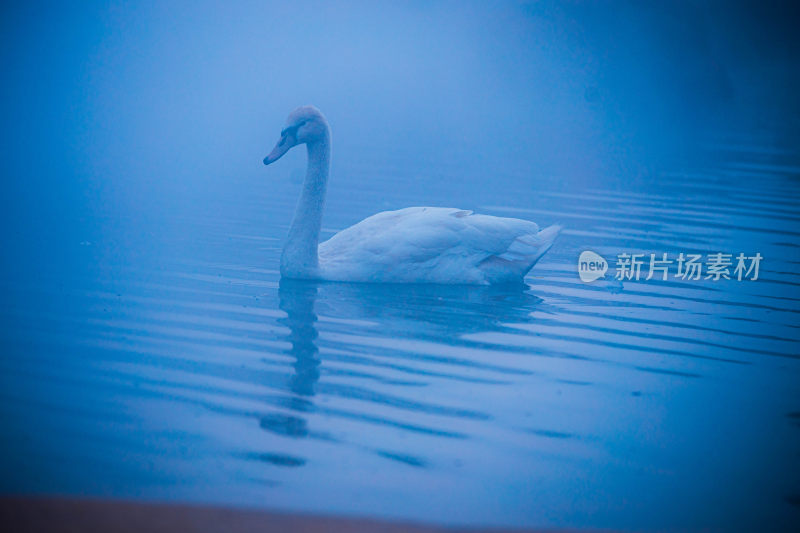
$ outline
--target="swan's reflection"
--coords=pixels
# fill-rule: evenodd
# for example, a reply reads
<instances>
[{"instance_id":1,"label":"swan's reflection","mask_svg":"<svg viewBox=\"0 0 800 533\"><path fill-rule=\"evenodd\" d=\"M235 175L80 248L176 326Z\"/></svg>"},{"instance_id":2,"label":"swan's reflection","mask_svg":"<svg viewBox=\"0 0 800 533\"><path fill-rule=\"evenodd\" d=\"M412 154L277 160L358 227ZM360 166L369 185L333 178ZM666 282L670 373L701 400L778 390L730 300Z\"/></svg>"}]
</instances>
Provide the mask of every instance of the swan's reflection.
<instances>
[{"instance_id":1,"label":"swan's reflection","mask_svg":"<svg viewBox=\"0 0 800 533\"><path fill-rule=\"evenodd\" d=\"M288 353L294 357L293 366L294 370L289 389L298 396L314 396L314 384L319 380L319 350L315 343L319 333L316 328L317 316L314 311L314 307L318 289L315 284L300 281L288 280L281 280L279 288L279 306L288 316L280 321L289 328L289 334L287 339L291 345Z\"/></svg>"},{"instance_id":2,"label":"swan's reflection","mask_svg":"<svg viewBox=\"0 0 800 533\"><path fill-rule=\"evenodd\" d=\"M448 343L456 336L479 331L494 330L508 322L529 322L531 312L541 303L541 299L532 294L526 285L493 286L443 285L412 285L323 283L320 287L318 308L322 314L339 319L378 321L383 333L391 332L402 337L413 337L422 335L431 340Z\"/></svg>"},{"instance_id":3,"label":"swan's reflection","mask_svg":"<svg viewBox=\"0 0 800 533\"><path fill-rule=\"evenodd\" d=\"M499 287L414 285L381 285L316 282L282 279L279 286L279 306L287 315L279 321L290 329L285 338L291 345L286 351L293 359L292 372L287 385L292 394L281 403L294 415L270 414L261 418L261 426L268 431L292 437L325 437L309 430L305 414L314 410L313 396L319 391L329 394L370 400L379 403L386 402L388 397L379 390L371 390L363 395L364 388L356 386L343 387L337 384L320 382L321 357L318 345L320 316L325 319L324 329L351 335L379 336L384 339L386 350L391 352L393 339L400 338L422 339L452 346L459 335L480 331L490 331L502 328L504 323L529 321L531 313L541 300L529 292L526 286ZM454 416L480 416L479 413L445 413ZM439 407L420 404L417 408L434 409ZM358 416L354 413L336 412L341 416ZM415 409L413 402L408 402L408 409Z\"/></svg>"},{"instance_id":4,"label":"swan's reflection","mask_svg":"<svg viewBox=\"0 0 800 533\"><path fill-rule=\"evenodd\" d=\"M286 352L294 358L293 369L288 386L292 393L281 404L294 413L305 413L313 410L314 406L310 398L314 395L315 384L319 381L319 350L316 344L318 333L316 328L317 316L314 311L314 307L317 294L317 286L312 283L290 280L281 280L279 287L279 307L287 314L278 321L289 328L288 340L291 346ZM273 413L262 417L260 423L261 427L271 432L292 437L308 437L309 433L306 419L299 416Z\"/></svg>"}]
</instances>

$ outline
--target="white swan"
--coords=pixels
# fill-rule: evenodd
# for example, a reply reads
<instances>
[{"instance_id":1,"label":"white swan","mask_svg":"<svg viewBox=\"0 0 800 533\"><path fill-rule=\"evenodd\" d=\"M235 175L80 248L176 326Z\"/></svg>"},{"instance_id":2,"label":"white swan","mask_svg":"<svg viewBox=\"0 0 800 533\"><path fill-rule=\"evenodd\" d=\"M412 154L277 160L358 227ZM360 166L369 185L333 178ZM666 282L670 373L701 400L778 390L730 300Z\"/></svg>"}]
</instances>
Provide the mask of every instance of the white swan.
<instances>
[{"instance_id":1,"label":"white swan","mask_svg":"<svg viewBox=\"0 0 800 533\"><path fill-rule=\"evenodd\" d=\"M330 148L330 130L326 119L318 109L312 106L302 106L291 112L277 144L264 161L265 166L275 162L295 145L307 144L308 168L301 195L282 255L280 267L281 275L288 278L354 282L469 284L522 283L524 276L550 247L561 230L560 226L551 226L541 231L535 223L524 220L481 215L455 208L415 207L378 213L338 233L325 242L319 243L322 214L329 170Z\"/></svg>"}]
</instances>

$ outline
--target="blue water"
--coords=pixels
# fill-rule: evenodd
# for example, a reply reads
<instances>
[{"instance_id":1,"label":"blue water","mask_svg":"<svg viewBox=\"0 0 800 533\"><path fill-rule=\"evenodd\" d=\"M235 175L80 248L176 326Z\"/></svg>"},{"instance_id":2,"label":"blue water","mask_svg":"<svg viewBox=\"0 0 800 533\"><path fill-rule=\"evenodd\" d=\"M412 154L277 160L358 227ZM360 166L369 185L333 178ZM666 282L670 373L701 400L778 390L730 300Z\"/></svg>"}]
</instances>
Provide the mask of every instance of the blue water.
<instances>
[{"instance_id":1,"label":"blue water","mask_svg":"<svg viewBox=\"0 0 800 533\"><path fill-rule=\"evenodd\" d=\"M440 179L394 189L391 182L407 165L402 161L341 161L332 179L324 224L327 235L381 209L418 204L453 205L487 213L565 224L564 235L527 278L529 288L391 286L281 281L277 270L280 248L291 217L303 153L255 180L230 179L225 192L188 215L176 214L172 231L109 241L74 240L63 267L2 280L9 302L2 308L1 492L70 494L223 504L455 524L510 526L598 527L628 530L789 528L798 521L800 418L798 342L800 161L795 153L770 144L732 144L724 139L708 145L696 168L666 169L640 179L640 183L611 189L598 182L579 191L558 179L543 178L540 186L496 187L469 173L468 164L435 167ZM758 281L602 281L584 285L577 276L577 255L587 247L612 259L620 252L760 252L764 258ZM513 161L502 170L513 176Z\"/></svg>"},{"instance_id":2,"label":"blue water","mask_svg":"<svg viewBox=\"0 0 800 533\"><path fill-rule=\"evenodd\" d=\"M492 3L161 2L148 4L88 0L77 5L35 1L3 6L0 27L2 187L0 211L0 494L53 494L215 504L475 526L604 528L636 531L797 531L800 520L800 80L796 24L789 5L748 2L586 3L553 1ZM418 205L447 206L565 226L561 237L519 288L348 285L281 282L277 265L304 174L305 152L297 148L269 167L261 165L291 109L316 104L331 122L334 149L322 238L380 211ZM619 253L762 254L759 280L641 280L580 282L576 261L585 249L613 261Z\"/></svg>"}]
</instances>

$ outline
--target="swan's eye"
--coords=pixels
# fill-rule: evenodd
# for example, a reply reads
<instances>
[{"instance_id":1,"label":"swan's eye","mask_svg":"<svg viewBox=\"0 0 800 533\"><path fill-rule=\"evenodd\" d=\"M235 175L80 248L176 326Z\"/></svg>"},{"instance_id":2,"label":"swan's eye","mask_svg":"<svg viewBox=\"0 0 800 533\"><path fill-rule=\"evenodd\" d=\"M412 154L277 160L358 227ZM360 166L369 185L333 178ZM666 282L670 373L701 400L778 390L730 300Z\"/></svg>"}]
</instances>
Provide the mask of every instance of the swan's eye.
<instances>
[{"instance_id":1,"label":"swan's eye","mask_svg":"<svg viewBox=\"0 0 800 533\"><path fill-rule=\"evenodd\" d=\"M281 132L281 137L285 137L290 134L295 135L296 135L298 129L304 125L305 125L307 121L304 121L294 125L284 128Z\"/></svg>"}]
</instances>

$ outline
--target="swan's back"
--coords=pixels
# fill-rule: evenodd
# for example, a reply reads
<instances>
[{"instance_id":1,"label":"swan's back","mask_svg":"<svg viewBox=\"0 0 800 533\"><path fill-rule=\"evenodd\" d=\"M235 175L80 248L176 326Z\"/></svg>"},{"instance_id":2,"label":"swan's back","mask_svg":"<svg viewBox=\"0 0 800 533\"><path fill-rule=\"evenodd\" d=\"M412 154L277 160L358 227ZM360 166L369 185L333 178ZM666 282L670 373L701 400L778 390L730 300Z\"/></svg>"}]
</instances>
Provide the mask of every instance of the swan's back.
<instances>
[{"instance_id":1,"label":"swan's back","mask_svg":"<svg viewBox=\"0 0 800 533\"><path fill-rule=\"evenodd\" d=\"M453 208L412 207L399 210L378 213L339 233L319 245L320 278L329 280L344 281L414 283L462 283L479 284L509 282L519 282L551 245L561 228L553 226L541 232L535 223L518 219L487 216Z\"/></svg>"}]
</instances>

